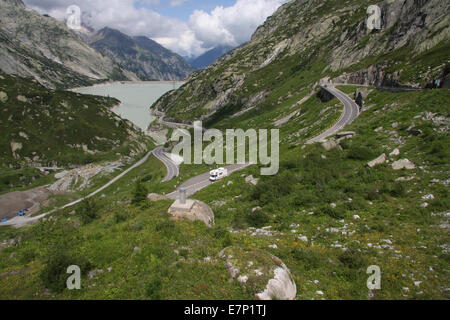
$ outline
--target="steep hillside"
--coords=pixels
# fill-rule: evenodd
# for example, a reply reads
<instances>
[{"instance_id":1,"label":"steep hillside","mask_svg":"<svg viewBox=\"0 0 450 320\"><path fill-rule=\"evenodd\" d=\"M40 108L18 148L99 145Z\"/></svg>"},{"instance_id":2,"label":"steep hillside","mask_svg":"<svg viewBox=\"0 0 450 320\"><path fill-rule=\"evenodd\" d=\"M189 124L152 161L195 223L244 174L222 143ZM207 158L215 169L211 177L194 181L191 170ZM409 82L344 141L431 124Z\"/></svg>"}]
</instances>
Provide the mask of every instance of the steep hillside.
<instances>
[{"instance_id":1,"label":"steep hillside","mask_svg":"<svg viewBox=\"0 0 450 320\"><path fill-rule=\"evenodd\" d=\"M320 144L294 147L283 141L281 148L281 167L278 176L258 177L259 170L256 166L234 174L198 193L195 197L211 206L215 215L215 227L209 228L202 223L169 220L168 209L172 202L167 200L133 204L135 180L140 179L149 192L165 192L173 190L173 183L160 185L166 169L154 158L104 193L105 197L58 212L36 225L18 230L0 229L0 241L4 239L0 252L0 299L37 299L253 299L264 287L261 283L233 281L218 253L228 246L240 246L250 250L264 250L280 258L288 267L297 285L297 299L448 299L449 228L448 161L450 151L448 132L450 121L449 90L431 90L426 92L394 93L372 90L366 99L367 108L349 129L355 131L353 138L340 141L337 147L327 152ZM311 135L316 128L303 123L313 124L322 116L315 110L336 105L337 99L324 103L312 96L303 109L302 119L289 122L283 126L283 135L292 130L305 129L304 135ZM83 274L81 290L65 290L66 270L59 265L80 265ZM367 290L367 270L369 265L380 266L382 274L381 290ZM393 163L405 157L414 163L414 169L394 170ZM366 163L385 152L389 161L369 169ZM261 179L256 186L248 184L244 178L250 174ZM181 169L183 177L198 169L184 165ZM342 87L343 91L353 94L355 87ZM85 222L87 212L95 217Z\"/></svg>"},{"instance_id":2,"label":"steep hillside","mask_svg":"<svg viewBox=\"0 0 450 320\"><path fill-rule=\"evenodd\" d=\"M289 269L297 289L296 300L333 299L387 300L450 299L448 268L450 258L449 227L450 90L439 89L398 92L382 87L404 84L423 86L448 75L448 1L387 1L381 4L386 19L384 31L367 34L363 22L369 1L306 0L287 3L257 31L249 43L235 50L210 67L193 75L188 83L159 100L154 107L167 112L167 118L188 121L207 117L205 124L219 129L236 128L280 128L280 170L275 176L261 176L259 164L230 175L198 192L192 197L209 205L214 212L214 225L211 229L203 223L171 219L167 212L173 201L161 197L145 198L148 193L168 194L187 179L209 171L210 165L181 165L178 180L161 183L167 171L155 157L104 191L103 195L56 212L34 225L20 229L0 228L0 299L214 299L225 300L256 299L267 285L269 253L279 258ZM307 140L330 127L341 116L342 104L335 98L325 99L316 86L324 76L368 85L341 85L337 87L352 98L361 97L361 114L345 130L347 134L332 136L326 143L304 144ZM95 108L81 99L98 99L58 92L47 98L46 91L19 96L14 88L21 87L19 79L6 78L0 97L20 109L12 117L36 116L26 101L42 99L55 110L66 110L55 116L56 123L70 123L70 110L65 107L70 102ZM66 289L67 265L79 265L82 271L81 290ZM378 266L381 271L381 290L367 288L368 266ZM12 141L24 144L33 134L16 127L10 127ZM224 260L222 253L232 246L253 252L252 257L233 253L231 264ZM19 160L26 157L14 143ZM100 100L102 106L114 103L110 100ZM87 119L94 114L82 113Z\"/></svg>"},{"instance_id":3,"label":"steep hillside","mask_svg":"<svg viewBox=\"0 0 450 320\"><path fill-rule=\"evenodd\" d=\"M144 36L132 37L126 35L117 30L105 28L97 32L93 38L91 43L93 47L106 56L110 57L118 64L124 68L137 74L141 80L184 80L193 70L192 66L188 63L180 56L163 47L154 41Z\"/></svg>"},{"instance_id":4,"label":"steep hillside","mask_svg":"<svg viewBox=\"0 0 450 320\"><path fill-rule=\"evenodd\" d=\"M353 0L345 1L295 0L283 6L257 30L248 44L236 49L221 59L218 63L191 77L190 81L179 90L169 93L157 102L153 107L166 112L169 119L190 120L209 117L219 109L221 120L243 110L271 111L284 100L301 100L323 77L336 78L340 80L379 86L404 84L423 87L448 74L450 19L450 4L444 0L417 1L411 0L387 0L379 3L383 13L383 30L369 32L366 28L366 9L373 1Z\"/></svg>"},{"instance_id":5,"label":"steep hillside","mask_svg":"<svg viewBox=\"0 0 450 320\"><path fill-rule=\"evenodd\" d=\"M67 88L91 84L96 81L108 79L123 80L135 80L138 78L133 73L121 69L110 59L103 56L83 41L80 36L69 29L62 23L51 17L45 17L27 8L20 0L0 0L0 68L3 72L36 79L42 84L48 87Z\"/></svg>"},{"instance_id":6,"label":"steep hillside","mask_svg":"<svg viewBox=\"0 0 450 320\"><path fill-rule=\"evenodd\" d=\"M218 46L206 52L198 57L194 59L190 62L193 67L198 70L203 69L207 67L216 61L216 60L232 50L235 47L227 46Z\"/></svg>"},{"instance_id":7,"label":"steep hillside","mask_svg":"<svg viewBox=\"0 0 450 320\"><path fill-rule=\"evenodd\" d=\"M145 140L139 130L127 121L123 120L112 112L110 108L120 103L117 99L83 95L66 91L55 91L47 89L33 81L17 77L0 74L0 125L2 132L0 139L0 164L4 167L19 168L29 166L57 166L78 165L106 159L115 158L117 153L128 156L132 153L141 152L144 148L140 143Z\"/></svg>"}]
</instances>

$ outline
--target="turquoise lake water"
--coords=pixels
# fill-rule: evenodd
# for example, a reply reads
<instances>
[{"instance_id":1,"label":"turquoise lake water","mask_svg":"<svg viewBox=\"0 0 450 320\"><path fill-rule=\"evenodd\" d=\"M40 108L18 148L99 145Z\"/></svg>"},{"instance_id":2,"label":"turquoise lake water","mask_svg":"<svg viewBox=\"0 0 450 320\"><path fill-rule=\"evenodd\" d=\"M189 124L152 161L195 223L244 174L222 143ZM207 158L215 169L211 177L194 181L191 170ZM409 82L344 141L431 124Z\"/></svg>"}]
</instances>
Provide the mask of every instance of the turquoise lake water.
<instances>
[{"instance_id":1,"label":"turquoise lake water","mask_svg":"<svg viewBox=\"0 0 450 320\"><path fill-rule=\"evenodd\" d=\"M168 91L179 88L183 83L155 82L140 82L138 83L118 83L75 89L78 93L113 97L118 99L122 102L121 106L113 108L113 111L118 115L125 119L129 120L144 131L146 131L150 123L156 119L150 112L149 107Z\"/></svg>"}]
</instances>

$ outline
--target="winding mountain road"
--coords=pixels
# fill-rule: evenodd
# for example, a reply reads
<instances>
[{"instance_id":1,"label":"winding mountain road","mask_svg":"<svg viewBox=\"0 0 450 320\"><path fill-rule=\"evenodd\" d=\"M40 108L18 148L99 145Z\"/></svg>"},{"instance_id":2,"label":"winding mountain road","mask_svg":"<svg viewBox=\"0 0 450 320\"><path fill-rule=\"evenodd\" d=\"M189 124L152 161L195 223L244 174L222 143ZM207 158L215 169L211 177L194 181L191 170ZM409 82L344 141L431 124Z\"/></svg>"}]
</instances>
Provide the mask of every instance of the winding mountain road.
<instances>
[{"instance_id":1,"label":"winding mountain road","mask_svg":"<svg viewBox=\"0 0 450 320\"><path fill-rule=\"evenodd\" d=\"M359 106L349 97L344 93L333 86L327 85L329 86L322 86L322 88L330 93L341 101L344 105L344 109L340 118L333 126L324 132L317 136L311 139L306 142L308 144L312 144L318 142L320 142L329 137L336 134L340 131L346 126L350 124L358 117L360 113Z\"/></svg>"},{"instance_id":2,"label":"winding mountain road","mask_svg":"<svg viewBox=\"0 0 450 320\"><path fill-rule=\"evenodd\" d=\"M155 157L159 160L165 165L167 170L167 174L165 178L162 181L162 183L167 182L171 180L175 177L179 177L179 167L170 159L166 156L164 154L164 149L163 147L159 147L155 149L153 153Z\"/></svg>"},{"instance_id":3,"label":"winding mountain road","mask_svg":"<svg viewBox=\"0 0 450 320\"><path fill-rule=\"evenodd\" d=\"M48 215L62 209L74 206L79 203L98 194L113 184L134 169L145 163L152 154L158 159L163 162L167 169L167 174L162 182L166 182L171 180L175 177L179 175L179 168L172 160L165 156L163 147L157 147L149 152L141 159L129 168L114 178L102 187L85 197L72 202L66 205L35 217L23 217L17 216L6 222L0 224L0 226L13 226L17 228L36 222ZM344 110L339 120L329 129L306 142L310 144L322 141L328 137L337 133L347 125L353 122L359 115L359 106L350 98L344 93L332 86L321 86L326 90L339 99L344 105ZM177 199L180 188L185 188L188 197L214 183L209 180L209 172L208 172L192 178L185 182L174 191L166 196L172 199ZM249 166L251 164L237 164L226 167L230 176L233 172L241 170Z\"/></svg>"},{"instance_id":4,"label":"winding mountain road","mask_svg":"<svg viewBox=\"0 0 450 320\"><path fill-rule=\"evenodd\" d=\"M183 187L186 191L187 197L189 197L201 190L214 183L210 181L210 173L208 172L192 178L188 180L178 187L175 191L165 196L174 200L178 199L179 190ZM248 164L236 164L225 167L228 171L228 176L235 172L243 169L249 166L251 164L247 163Z\"/></svg>"}]
</instances>

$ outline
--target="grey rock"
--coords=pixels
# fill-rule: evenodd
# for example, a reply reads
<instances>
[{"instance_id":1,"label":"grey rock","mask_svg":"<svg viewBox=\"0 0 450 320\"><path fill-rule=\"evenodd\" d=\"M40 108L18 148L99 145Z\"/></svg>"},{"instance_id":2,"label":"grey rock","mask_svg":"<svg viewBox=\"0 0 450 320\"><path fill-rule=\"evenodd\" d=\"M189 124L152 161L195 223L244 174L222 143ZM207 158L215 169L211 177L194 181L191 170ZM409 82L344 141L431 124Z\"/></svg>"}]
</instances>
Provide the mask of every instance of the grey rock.
<instances>
[{"instance_id":1,"label":"grey rock","mask_svg":"<svg viewBox=\"0 0 450 320\"><path fill-rule=\"evenodd\" d=\"M377 158L369 162L367 165L368 166L371 168L376 167L374 166L386 163L387 157L386 159L386 154L382 153L384 154L381 155Z\"/></svg>"},{"instance_id":2,"label":"grey rock","mask_svg":"<svg viewBox=\"0 0 450 320\"><path fill-rule=\"evenodd\" d=\"M416 165L414 163L407 159L402 159L392 163L392 168L395 170L409 169L408 170L416 169Z\"/></svg>"},{"instance_id":3,"label":"grey rock","mask_svg":"<svg viewBox=\"0 0 450 320\"><path fill-rule=\"evenodd\" d=\"M3 72L36 79L42 85L53 88L57 86L67 87L68 84L72 85L78 82L81 86L93 79L108 79L115 69L122 69L110 59L102 55L83 41L76 32L72 31L63 23L51 17L44 17L34 10L30 10L23 5L16 5L9 1L2 0L0 4L0 19L2 23L0 30L1 38L6 40L0 43L0 62ZM138 80L137 76L131 72L124 70L124 80Z\"/></svg>"},{"instance_id":4,"label":"grey rock","mask_svg":"<svg viewBox=\"0 0 450 320\"><path fill-rule=\"evenodd\" d=\"M256 186L259 182L259 179L258 178L254 178L253 175L252 175L245 177L245 182L252 185Z\"/></svg>"},{"instance_id":5,"label":"grey rock","mask_svg":"<svg viewBox=\"0 0 450 320\"><path fill-rule=\"evenodd\" d=\"M339 143L335 140L333 139L329 139L331 140L327 140L323 142L322 143L322 147L327 151L329 151L335 148L340 148L340 147Z\"/></svg>"},{"instance_id":6,"label":"grey rock","mask_svg":"<svg viewBox=\"0 0 450 320\"><path fill-rule=\"evenodd\" d=\"M353 131L346 131L344 132L340 132L336 134L336 136L337 138L348 137L350 136L351 137L355 135L356 133Z\"/></svg>"},{"instance_id":7,"label":"grey rock","mask_svg":"<svg viewBox=\"0 0 450 320\"><path fill-rule=\"evenodd\" d=\"M89 278L92 279L95 277L99 276L98 275L103 273L104 271L101 269L96 269L98 270L93 270L88 273Z\"/></svg>"},{"instance_id":8,"label":"grey rock","mask_svg":"<svg viewBox=\"0 0 450 320\"><path fill-rule=\"evenodd\" d=\"M204 222L208 227L212 227L214 224L214 213L212 209L205 203L198 200L187 200L192 202L192 206L189 208L183 208L179 206L177 201L169 208L168 212L172 217L174 219L185 219L190 221L194 221L198 220Z\"/></svg>"},{"instance_id":9,"label":"grey rock","mask_svg":"<svg viewBox=\"0 0 450 320\"><path fill-rule=\"evenodd\" d=\"M397 148L393 150L389 155L391 157L397 156L400 155L400 150Z\"/></svg>"},{"instance_id":10,"label":"grey rock","mask_svg":"<svg viewBox=\"0 0 450 320\"><path fill-rule=\"evenodd\" d=\"M256 290L260 293L256 293L256 297L261 300L291 300L295 299L297 292L296 284L287 266L278 258L263 250L247 250L240 247L230 247L224 249L218 256L225 261L225 265L230 276L238 281L243 286L250 282L258 284ZM255 261L255 256L259 258Z\"/></svg>"}]
</instances>

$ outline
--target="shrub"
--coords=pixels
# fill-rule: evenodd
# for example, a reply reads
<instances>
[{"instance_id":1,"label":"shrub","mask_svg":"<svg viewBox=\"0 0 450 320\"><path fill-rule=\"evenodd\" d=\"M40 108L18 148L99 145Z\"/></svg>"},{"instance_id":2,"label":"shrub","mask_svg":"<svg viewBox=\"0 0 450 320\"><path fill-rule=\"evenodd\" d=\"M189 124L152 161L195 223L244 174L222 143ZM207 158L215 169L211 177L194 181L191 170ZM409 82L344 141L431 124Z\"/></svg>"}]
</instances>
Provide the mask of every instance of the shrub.
<instances>
[{"instance_id":1,"label":"shrub","mask_svg":"<svg viewBox=\"0 0 450 320\"><path fill-rule=\"evenodd\" d=\"M342 148L342 149L347 150L351 147L351 140L347 139L345 139L340 142L339 143Z\"/></svg>"},{"instance_id":2,"label":"shrub","mask_svg":"<svg viewBox=\"0 0 450 320\"><path fill-rule=\"evenodd\" d=\"M144 227L143 226L142 221L141 223L140 221L130 226L130 230L133 231L139 231L143 230Z\"/></svg>"},{"instance_id":3,"label":"shrub","mask_svg":"<svg viewBox=\"0 0 450 320\"><path fill-rule=\"evenodd\" d=\"M388 183L384 183L380 189L380 193L385 194L387 194L393 197L403 197L406 193L406 188L404 184L402 183L398 183L392 184Z\"/></svg>"},{"instance_id":4,"label":"shrub","mask_svg":"<svg viewBox=\"0 0 450 320\"><path fill-rule=\"evenodd\" d=\"M270 219L268 215L262 211L258 210L256 211L247 213L245 216L245 219L249 226L253 227L260 228L267 225L269 223Z\"/></svg>"},{"instance_id":5,"label":"shrub","mask_svg":"<svg viewBox=\"0 0 450 320\"><path fill-rule=\"evenodd\" d=\"M390 194L394 197L404 197L406 194L406 189L405 184L401 183L396 183L391 187Z\"/></svg>"},{"instance_id":6,"label":"shrub","mask_svg":"<svg viewBox=\"0 0 450 320\"><path fill-rule=\"evenodd\" d=\"M448 149L448 142L447 145L444 141L440 140L437 140L432 143L430 147L430 152L428 153L432 156L429 157L432 163L435 164L440 164L447 163L449 154Z\"/></svg>"},{"instance_id":7,"label":"shrub","mask_svg":"<svg viewBox=\"0 0 450 320\"><path fill-rule=\"evenodd\" d=\"M149 193L148 190L142 182L143 181L139 180L137 181L136 182L135 187L133 191L133 198L132 203L134 204L138 204L142 202L146 201L148 193Z\"/></svg>"},{"instance_id":8,"label":"shrub","mask_svg":"<svg viewBox=\"0 0 450 320\"><path fill-rule=\"evenodd\" d=\"M297 182L296 177L289 171L285 171L275 176L266 177L263 181L256 186L251 195L251 199L260 201L261 204L266 204L277 201L282 197L288 195L292 192L294 187Z\"/></svg>"},{"instance_id":9,"label":"shrub","mask_svg":"<svg viewBox=\"0 0 450 320\"><path fill-rule=\"evenodd\" d=\"M218 239L220 239L224 237L228 232L224 227L216 227L213 232L214 233L214 237Z\"/></svg>"},{"instance_id":10,"label":"shrub","mask_svg":"<svg viewBox=\"0 0 450 320\"><path fill-rule=\"evenodd\" d=\"M145 284L145 292L146 296L152 300L160 300L161 298L161 292L162 282L160 277L158 274L154 274L150 280Z\"/></svg>"},{"instance_id":11,"label":"shrub","mask_svg":"<svg viewBox=\"0 0 450 320\"><path fill-rule=\"evenodd\" d=\"M78 257L70 255L60 249L54 253L50 255L47 261L45 266L40 275L40 279L41 279L45 287L56 293L60 293L66 288L66 284L67 280L70 275L67 272L67 268L72 265L76 265L80 267L82 275L86 275L88 271L92 269L92 265L89 261L82 257Z\"/></svg>"},{"instance_id":12,"label":"shrub","mask_svg":"<svg viewBox=\"0 0 450 320\"><path fill-rule=\"evenodd\" d=\"M78 211L80 217L83 224L85 225L90 223L97 218L98 214L98 204L91 198L87 198L82 201L77 211Z\"/></svg>"},{"instance_id":13,"label":"shrub","mask_svg":"<svg viewBox=\"0 0 450 320\"><path fill-rule=\"evenodd\" d=\"M347 158L355 160L359 160L363 161L370 160L374 157L372 150L364 146L351 146L349 149L347 154Z\"/></svg>"},{"instance_id":14,"label":"shrub","mask_svg":"<svg viewBox=\"0 0 450 320\"><path fill-rule=\"evenodd\" d=\"M308 268L317 268L322 267L322 266L327 264L327 257L319 252L311 248L303 248L297 247L293 249L292 249L291 253L294 259L301 262Z\"/></svg>"},{"instance_id":15,"label":"shrub","mask_svg":"<svg viewBox=\"0 0 450 320\"><path fill-rule=\"evenodd\" d=\"M349 248L348 250L342 253L339 257L339 261L344 264L347 268L354 269L359 269L363 267L367 264L362 254L354 248Z\"/></svg>"},{"instance_id":16,"label":"shrub","mask_svg":"<svg viewBox=\"0 0 450 320\"><path fill-rule=\"evenodd\" d=\"M152 174L147 174L147 175L143 177L141 181L143 182L147 182L151 181L153 177Z\"/></svg>"},{"instance_id":17,"label":"shrub","mask_svg":"<svg viewBox=\"0 0 450 320\"><path fill-rule=\"evenodd\" d=\"M115 212L114 215L114 222L117 224L126 221L128 218L128 213L126 212Z\"/></svg>"},{"instance_id":18,"label":"shrub","mask_svg":"<svg viewBox=\"0 0 450 320\"><path fill-rule=\"evenodd\" d=\"M235 229L242 229L246 228L246 221L244 213L238 212L233 215L232 223L232 227Z\"/></svg>"},{"instance_id":19,"label":"shrub","mask_svg":"<svg viewBox=\"0 0 450 320\"><path fill-rule=\"evenodd\" d=\"M300 190L302 191L295 193L294 204L297 206L301 206L305 207L313 205L313 204L318 202L317 192L316 194L314 191L308 190Z\"/></svg>"},{"instance_id":20,"label":"shrub","mask_svg":"<svg viewBox=\"0 0 450 320\"><path fill-rule=\"evenodd\" d=\"M341 206L334 208L333 208L329 205L322 205L318 210L318 214L321 215L326 215L331 217L335 219L342 219L345 217L345 213L343 207Z\"/></svg>"},{"instance_id":21,"label":"shrub","mask_svg":"<svg viewBox=\"0 0 450 320\"><path fill-rule=\"evenodd\" d=\"M33 249L26 249L22 251L19 258L21 263L26 264L27 264L32 261L37 257L37 252Z\"/></svg>"},{"instance_id":22,"label":"shrub","mask_svg":"<svg viewBox=\"0 0 450 320\"><path fill-rule=\"evenodd\" d=\"M227 247L231 246L232 242L231 236L229 231L222 227L217 227L214 231L214 237L219 240L220 240L222 248L223 247Z\"/></svg>"},{"instance_id":23,"label":"shrub","mask_svg":"<svg viewBox=\"0 0 450 320\"><path fill-rule=\"evenodd\" d=\"M161 222L156 225L156 230L165 236L169 236L175 232L176 225L175 224L172 220L166 220L162 222Z\"/></svg>"},{"instance_id":24,"label":"shrub","mask_svg":"<svg viewBox=\"0 0 450 320\"><path fill-rule=\"evenodd\" d=\"M363 199L359 198L358 198L346 203L346 208L351 211L356 211L363 210L367 209L368 205L367 204Z\"/></svg>"}]
</instances>

